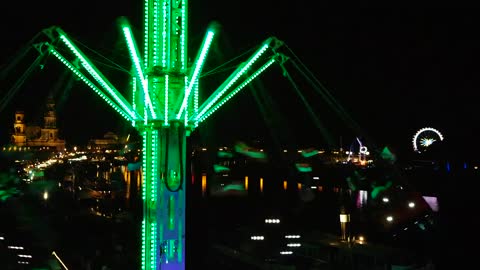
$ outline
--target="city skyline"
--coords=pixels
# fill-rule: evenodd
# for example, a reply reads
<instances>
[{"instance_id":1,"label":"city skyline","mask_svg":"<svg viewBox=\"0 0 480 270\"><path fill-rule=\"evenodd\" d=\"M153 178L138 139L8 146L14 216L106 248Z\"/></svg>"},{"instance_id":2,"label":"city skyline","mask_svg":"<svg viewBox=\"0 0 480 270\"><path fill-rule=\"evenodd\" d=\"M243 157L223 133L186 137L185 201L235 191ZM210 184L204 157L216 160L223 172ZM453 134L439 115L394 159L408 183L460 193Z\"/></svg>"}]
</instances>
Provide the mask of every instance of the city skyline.
<instances>
[{"instance_id":1,"label":"city skyline","mask_svg":"<svg viewBox=\"0 0 480 270\"><path fill-rule=\"evenodd\" d=\"M314 74L365 132L379 145L390 144L398 148L410 147L411 138L419 128L430 126L443 132L447 140L455 145L456 151L479 148L470 142L480 133L475 121L479 117L474 108L478 99L478 82L475 78L475 60L478 56L475 50L480 41L470 32L478 24L473 14L461 9L447 18L443 16L445 10L423 10L417 11L384 9L380 10L364 9L360 11L336 11L327 9L309 10L308 4L292 6L269 2L251 7L247 1L235 10L220 1L202 1L202 3L190 3L190 54L195 53L210 21L217 20L222 26L219 37L215 41L207 71L258 45L269 36L275 36L284 42ZM228 136L248 137L257 132L267 137L274 133L280 136L280 142L291 138L295 141L322 139L322 134L309 118L308 112L278 68L274 68L246 89L224 108L225 113L212 117L199 132L213 137ZM12 40L2 55L2 66L39 31L52 25L58 25L82 44L128 69L129 64L116 23L116 17L127 16L140 36L142 8L136 0L112 8L111 2L96 3L96 10L89 8L94 2L84 1L74 12L58 0L47 7L39 4L15 19L8 15L3 19ZM100 136L109 131L120 132L131 129L89 89L77 81L70 90L63 84L55 84L62 76L71 77L64 68L50 59L43 71L49 76L35 75L20 90L8 107L0 113L2 135L11 127L12 113L19 97L36 102L49 95L47 89L57 92L59 112L59 127L63 125L64 137L80 138ZM317 114L337 142L342 138L347 145L358 135L351 131L305 82L297 81ZM223 78L224 74L217 74L219 78L206 81L201 91L212 92ZM122 90L129 80L122 79L112 82ZM2 88L2 92L7 90L20 74L8 78L8 84ZM259 109L258 103L267 104L268 100L275 106ZM39 111L27 101L24 106ZM104 72L115 73L112 68L107 67ZM43 86L44 93L39 93L38 86ZM30 63L36 58L31 54ZM23 20L29 24L17 24Z\"/></svg>"}]
</instances>

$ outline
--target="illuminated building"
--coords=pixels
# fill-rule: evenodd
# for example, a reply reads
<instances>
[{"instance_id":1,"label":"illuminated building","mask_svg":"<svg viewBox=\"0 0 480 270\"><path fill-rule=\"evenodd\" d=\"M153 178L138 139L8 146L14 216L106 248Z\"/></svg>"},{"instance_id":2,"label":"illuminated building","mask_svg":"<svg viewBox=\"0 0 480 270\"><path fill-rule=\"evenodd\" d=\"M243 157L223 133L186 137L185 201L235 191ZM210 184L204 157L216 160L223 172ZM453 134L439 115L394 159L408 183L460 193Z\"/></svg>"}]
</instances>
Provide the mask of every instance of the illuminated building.
<instances>
[{"instance_id":1,"label":"illuminated building","mask_svg":"<svg viewBox=\"0 0 480 270\"><path fill-rule=\"evenodd\" d=\"M65 150L65 140L59 138L58 133L58 129L56 125L56 120L55 105L53 98L49 98L46 105L47 110L44 115L44 124L43 128L36 126L28 126L25 122L25 114L22 110L15 113L14 130L12 137L12 145L19 147L30 147L40 149L55 149L61 151Z\"/></svg>"},{"instance_id":2,"label":"illuminated building","mask_svg":"<svg viewBox=\"0 0 480 270\"><path fill-rule=\"evenodd\" d=\"M105 149L114 150L118 150L122 148L126 143L126 139L122 138L119 137L119 136L112 132L107 132L104 136L103 138L96 139L92 139L89 141L88 148L92 150Z\"/></svg>"}]
</instances>

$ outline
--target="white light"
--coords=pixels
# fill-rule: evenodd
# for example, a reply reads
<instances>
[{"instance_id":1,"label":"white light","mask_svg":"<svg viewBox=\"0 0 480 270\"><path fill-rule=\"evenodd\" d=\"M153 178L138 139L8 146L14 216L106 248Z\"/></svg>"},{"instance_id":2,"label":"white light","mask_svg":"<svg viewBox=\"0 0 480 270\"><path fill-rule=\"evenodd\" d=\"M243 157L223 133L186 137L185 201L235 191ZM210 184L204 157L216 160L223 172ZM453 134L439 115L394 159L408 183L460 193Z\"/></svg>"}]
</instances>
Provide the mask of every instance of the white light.
<instances>
[{"instance_id":1,"label":"white light","mask_svg":"<svg viewBox=\"0 0 480 270\"><path fill-rule=\"evenodd\" d=\"M288 239L297 239L301 237L300 235L285 235L285 238Z\"/></svg>"},{"instance_id":2,"label":"white light","mask_svg":"<svg viewBox=\"0 0 480 270\"><path fill-rule=\"evenodd\" d=\"M24 248L20 246L9 246L6 248L11 249L18 249L23 250Z\"/></svg>"},{"instance_id":3,"label":"white light","mask_svg":"<svg viewBox=\"0 0 480 270\"><path fill-rule=\"evenodd\" d=\"M280 223L280 220L278 219L265 219L265 223Z\"/></svg>"},{"instance_id":4,"label":"white light","mask_svg":"<svg viewBox=\"0 0 480 270\"><path fill-rule=\"evenodd\" d=\"M302 245L299 243L288 243L287 246L290 247L299 247Z\"/></svg>"},{"instance_id":5,"label":"white light","mask_svg":"<svg viewBox=\"0 0 480 270\"><path fill-rule=\"evenodd\" d=\"M5 240L3 239L5 238L0 236L0 240Z\"/></svg>"},{"instance_id":6,"label":"white light","mask_svg":"<svg viewBox=\"0 0 480 270\"><path fill-rule=\"evenodd\" d=\"M264 236L251 236L251 240L264 240Z\"/></svg>"},{"instance_id":7,"label":"white light","mask_svg":"<svg viewBox=\"0 0 480 270\"><path fill-rule=\"evenodd\" d=\"M386 219L388 222L392 222L393 221L393 217L391 216L387 216Z\"/></svg>"},{"instance_id":8,"label":"white light","mask_svg":"<svg viewBox=\"0 0 480 270\"><path fill-rule=\"evenodd\" d=\"M48 199L48 193L46 190L43 194L43 199L46 200Z\"/></svg>"},{"instance_id":9,"label":"white light","mask_svg":"<svg viewBox=\"0 0 480 270\"><path fill-rule=\"evenodd\" d=\"M389 198L385 197L383 197L382 201L386 203L389 202Z\"/></svg>"},{"instance_id":10,"label":"white light","mask_svg":"<svg viewBox=\"0 0 480 270\"><path fill-rule=\"evenodd\" d=\"M27 258L32 258L32 256L30 255L18 254L18 257Z\"/></svg>"},{"instance_id":11,"label":"white light","mask_svg":"<svg viewBox=\"0 0 480 270\"><path fill-rule=\"evenodd\" d=\"M290 251L281 251L280 254L283 255L290 255L294 252Z\"/></svg>"},{"instance_id":12,"label":"white light","mask_svg":"<svg viewBox=\"0 0 480 270\"><path fill-rule=\"evenodd\" d=\"M415 207L415 203L411 202L408 203L409 208L414 208Z\"/></svg>"}]
</instances>

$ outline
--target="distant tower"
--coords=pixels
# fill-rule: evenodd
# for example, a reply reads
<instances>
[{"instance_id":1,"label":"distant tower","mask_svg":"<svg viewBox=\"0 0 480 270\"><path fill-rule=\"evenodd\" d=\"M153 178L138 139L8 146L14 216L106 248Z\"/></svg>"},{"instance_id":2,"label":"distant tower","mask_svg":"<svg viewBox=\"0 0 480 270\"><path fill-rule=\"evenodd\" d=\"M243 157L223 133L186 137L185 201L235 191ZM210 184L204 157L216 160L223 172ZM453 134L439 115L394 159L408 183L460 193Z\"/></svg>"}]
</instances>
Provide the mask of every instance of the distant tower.
<instances>
[{"instance_id":1,"label":"distant tower","mask_svg":"<svg viewBox=\"0 0 480 270\"><path fill-rule=\"evenodd\" d=\"M23 111L16 111L15 114L14 128L14 132L12 136L12 143L17 146L26 146L26 125L24 119L25 115Z\"/></svg>"},{"instance_id":2,"label":"distant tower","mask_svg":"<svg viewBox=\"0 0 480 270\"><path fill-rule=\"evenodd\" d=\"M48 141L57 141L58 139L58 130L56 127L56 120L55 105L54 101L52 97L49 97L47 101L46 108L47 109L44 116L44 128L41 129L41 139Z\"/></svg>"}]
</instances>

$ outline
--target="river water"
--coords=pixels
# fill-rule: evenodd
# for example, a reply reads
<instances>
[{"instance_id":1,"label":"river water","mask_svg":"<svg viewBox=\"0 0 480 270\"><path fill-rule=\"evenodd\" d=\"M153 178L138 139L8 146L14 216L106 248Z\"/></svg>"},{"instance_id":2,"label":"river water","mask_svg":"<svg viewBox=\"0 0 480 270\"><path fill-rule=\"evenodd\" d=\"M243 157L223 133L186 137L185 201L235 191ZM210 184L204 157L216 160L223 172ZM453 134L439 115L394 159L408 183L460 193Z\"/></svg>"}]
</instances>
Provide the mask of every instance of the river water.
<instances>
[{"instance_id":1,"label":"river water","mask_svg":"<svg viewBox=\"0 0 480 270\"><path fill-rule=\"evenodd\" d=\"M282 170L262 165L253 170L242 169L219 173L203 166L192 166L187 179L187 206L186 211L187 257L196 262L204 261L204 265L211 265L209 247L218 243L237 249L255 253L256 259L265 260L277 258L285 249L285 235L307 236L310 232L318 231L341 237L340 214L348 214L350 218L347 235L359 239L360 235L366 242L375 242L403 247L413 247L421 249L426 245L426 238L422 236L434 226L433 219L438 210L431 207L432 202L428 202L416 190L400 181L374 199L371 190L365 189L352 190L346 182L344 173L326 173L319 171L292 174ZM124 162L74 162L54 166L44 175L47 180L55 182L55 186L49 185L50 193L48 201L40 199L45 190L38 190L31 203L36 203L37 214L46 213L42 220L50 219L44 231L55 240L39 246L62 248L67 261L80 265L96 260L98 253L106 254L119 253L126 255L124 265L137 265L139 256L139 223L141 219L141 203L139 199L140 175L139 171L130 171ZM261 244L251 240L253 236L264 236ZM33 224L25 230L35 235ZM40 235L36 234L37 242L44 241ZM297 243L303 243L301 237ZM59 215L63 221L58 221Z\"/></svg>"}]
</instances>

